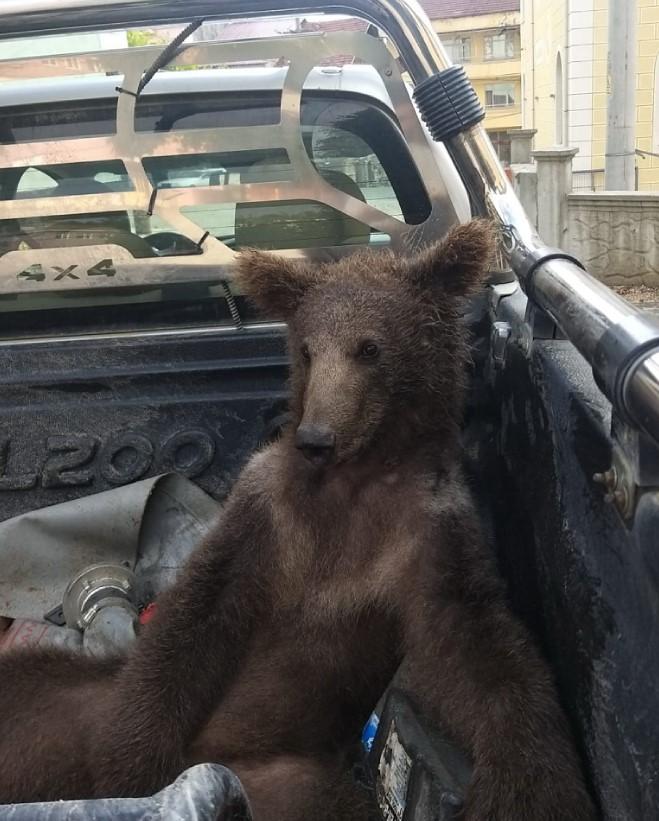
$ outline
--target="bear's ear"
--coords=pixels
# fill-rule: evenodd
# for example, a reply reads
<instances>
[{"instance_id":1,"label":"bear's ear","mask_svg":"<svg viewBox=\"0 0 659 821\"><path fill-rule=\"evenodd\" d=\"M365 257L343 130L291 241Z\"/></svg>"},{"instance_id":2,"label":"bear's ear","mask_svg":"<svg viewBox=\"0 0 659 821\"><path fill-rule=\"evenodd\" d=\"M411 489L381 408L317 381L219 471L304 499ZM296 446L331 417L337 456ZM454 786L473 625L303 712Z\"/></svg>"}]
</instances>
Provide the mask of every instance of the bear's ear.
<instances>
[{"instance_id":1,"label":"bear's ear","mask_svg":"<svg viewBox=\"0 0 659 821\"><path fill-rule=\"evenodd\" d=\"M424 290L429 289L438 294L454 297L469 295L478 291L483 282L493 255L495 244L495 235L492 223L486 220L478 219L452 228L442 241L423 251L406 262L405 275Z\"/></svg>"},{"instance_id":2,"label":"bear's ear","mask_svg":"<svg viewBox=\"0 0 659 821\"><path fill-rule=\"evenodd\" d=\"M302 262L285 258L276 254L249 249L245 249L239 254L235 281L239 290L249 297L262 312L272 317L287 319L294 313L306 291L316 281L312 271Z\"/></svg>"}]
</instances>

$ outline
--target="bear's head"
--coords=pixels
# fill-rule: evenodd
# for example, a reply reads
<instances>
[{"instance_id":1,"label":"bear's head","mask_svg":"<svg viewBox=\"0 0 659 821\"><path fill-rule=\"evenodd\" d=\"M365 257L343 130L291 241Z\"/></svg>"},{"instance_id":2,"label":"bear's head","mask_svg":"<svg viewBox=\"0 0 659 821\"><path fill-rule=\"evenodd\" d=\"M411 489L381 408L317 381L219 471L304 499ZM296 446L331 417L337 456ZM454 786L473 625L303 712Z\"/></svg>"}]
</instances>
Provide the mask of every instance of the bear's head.
<instances>
[{"instance_id":1,"label":"bear's head","mask_svg":"<svg viewBox=\"0 0 659 821\"><path fill-rule=\"evenodd\" d=\"M467 351L461 317L462 298L480 288L493 250L493 232L489 222L478 220L453 228L442 241L415 255L404 257L388 252L360 251L330 265L292 260L266 252L247 250L240 255L237 280L240 287L268 316L282 318L288 323L295 444L314 465L324 466L352 461L368 452L380 452L385 459L394 461L402 455L401 449L431 447L431 441L456 439L461 418L465 363Z\"/></svg>"}]
</instances>

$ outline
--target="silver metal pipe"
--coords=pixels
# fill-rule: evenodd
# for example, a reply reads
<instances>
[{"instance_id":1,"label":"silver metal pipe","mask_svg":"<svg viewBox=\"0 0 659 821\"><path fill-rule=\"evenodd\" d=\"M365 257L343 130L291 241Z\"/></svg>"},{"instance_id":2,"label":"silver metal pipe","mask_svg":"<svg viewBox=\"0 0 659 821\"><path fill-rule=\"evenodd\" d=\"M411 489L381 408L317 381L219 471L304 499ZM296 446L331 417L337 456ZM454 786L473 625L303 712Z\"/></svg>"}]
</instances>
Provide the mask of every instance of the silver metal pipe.
<instances>
[{"instance_id":1,"label":"silver metal pipe","mask_svg":"<svg viewBox=\"0 0 659 821\"><path fill-rule=\"evenodd\" d=\"M538 268L532 278L531 296L554 320L565 334L589 362L594 362L597 347L605 332L622 323L629 318L639 316L639 311L632 305L619 297L600 281L594 279L577 266L567 260L553 260ZM588 305L588 321L584 322L584 305Z\"/></svg>"},{"instance_id":2,"label":"silver metal pipe","mask_svg":"<svg viewBox=\"0 0 659 821\"><path fill-rule=\"evenodd\" d=\"M591 365L599 386L626 419L641 428L659 444L659 328L655 321L626 301L619 298L613 291L568 260L558 259L546 263L533 274L531 284L532 298L550 315L565 334Z\"/></svg>"},{"instance_id":3,"label":"silver metal pipe","mask_svg":"<svg viewBox=\"0 0 659 821\"><path fill-rule=\"evenodd\" d=\"M626 402L629 413L648 434L656 438L656 432L659 428L659 350L656 350L640 362L630 375L625 391Z\"/></svg>"},{"instance_id":4,"label":"silver metal pipe","mask_svg":"<svg viewBox=\"0 0 659 821\"><path fill-rule=\"evenodd\" d=\"M5 0L0 6L0 37L142 25L160 23L184 23L196 18L206 19L275 15L326 13L348 14L366 19L387 34L397 47L415 84L448 67L448 58L428 18L415 0L318 0L313 4L288 0L190 0L184 4L177 0L30 0ZM635 361L623 358L627 371L611 379L606 360L598 357L603 339L625 324L633 330L624 336L632 354L635 325L643 329L639 336L647 342L649 322L644 320L640 312L577 266L566 261L551 261L536 268L529 279L521 269L516 271L525 290L550 314L561 329L589 361L600 384L613 402L624 406L619 409L648 431L659 444L659 372L649 347ZM468 190L475 210L495 217L503 227L513 227L516 241L532 255L542 253L543 244L527 217L503 172L483 127L479 125L446 142L446 146ZM625 386L619 395L611 387L614 382Z\"/></svg>"}]
</instances>

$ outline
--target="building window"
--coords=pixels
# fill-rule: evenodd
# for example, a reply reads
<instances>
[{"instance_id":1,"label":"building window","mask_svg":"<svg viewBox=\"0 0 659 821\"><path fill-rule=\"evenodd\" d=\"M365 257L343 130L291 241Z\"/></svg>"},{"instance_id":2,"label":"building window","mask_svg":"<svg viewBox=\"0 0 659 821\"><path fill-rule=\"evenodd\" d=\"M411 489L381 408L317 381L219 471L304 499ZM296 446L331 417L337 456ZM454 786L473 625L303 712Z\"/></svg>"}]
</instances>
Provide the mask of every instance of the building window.
<instances>
[{"instance_id":1,"label":"building window","mask_svg":"<svg viewBox=\"0 0 659 821\"><path fill-rule=\"evenodd\" d=\"M511 161L511 139L508 131L488 131L488 134L500 160L505 165L510 165Z\"/></svg>"},{"instance_id":2,"label":"building window","mask_svg":"<svg viewBox=\"0 0 659 821\"><path fill-rule=\"evenodd\" d=\"M471 61L471 38L467 37L454 37L443 42L449 56L453 63L460 64Z\"/></svg>"},{"instance_id":3,"label":"building window","mask_svg":"<svg viewBox=\"0 0 659 821\"><path fill-rule=\"evenodd\" d=\"M513 58L517 56L517 52L516 31L505 31L500 33L484 36L484 52L485 60L503 60Z\"/></svg>"},{"instance_id":4,"label":"building window","mask_svg":"<svg viewBox=\"0 0 659 821\"><path fill-rule=\"evenodd\" d=\"M485 107L500 107L513 106L516 104L515 93L515 87L513 83L494 83L485 87Z\"/></svg>"}]
</instances>

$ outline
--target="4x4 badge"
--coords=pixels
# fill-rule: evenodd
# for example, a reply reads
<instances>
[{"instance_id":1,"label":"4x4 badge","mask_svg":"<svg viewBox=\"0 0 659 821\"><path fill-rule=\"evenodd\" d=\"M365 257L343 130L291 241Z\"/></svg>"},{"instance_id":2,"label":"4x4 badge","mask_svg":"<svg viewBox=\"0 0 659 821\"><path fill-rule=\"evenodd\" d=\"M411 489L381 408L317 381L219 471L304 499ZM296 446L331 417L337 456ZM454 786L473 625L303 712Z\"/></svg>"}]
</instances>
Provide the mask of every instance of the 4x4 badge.
<instances>
[{"instance_id":1,"label":"4x4 badge","mask_svg":"<svg viewBox=\"0 0 659 821\"><path fill-rule=\"evenodd\" d=\"M79 280L82 272L74 273L75 270L81 267L75 263L65 268L60 266L50 266L50 272L48 275L40 263L36 263L29 266L17 274L17 279L30 281L41 282L45 281L47 278L51 278L55 281L66 279L72 279ZM114 277L117 273L111 258L103 259L86 270L86 275L89 277L97 276Z\"/></svg>"},{"instance_id":2,"label":"4x4 badge","mask_svg":"<svg viewBox=\"0 0 659 821\"><path fill-rule=\"evenodd\" d=\"M22 279L40 282L45 280L46 275L43 271L42 266L38 264L34 264L17 274L17 279Z\"/></svg>"}]
</instances>

